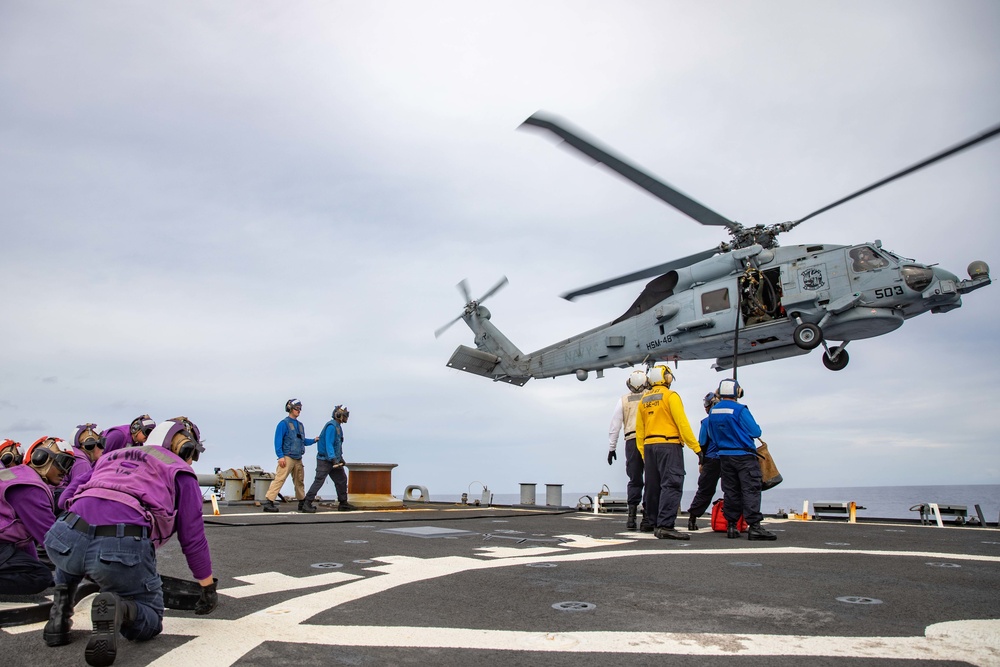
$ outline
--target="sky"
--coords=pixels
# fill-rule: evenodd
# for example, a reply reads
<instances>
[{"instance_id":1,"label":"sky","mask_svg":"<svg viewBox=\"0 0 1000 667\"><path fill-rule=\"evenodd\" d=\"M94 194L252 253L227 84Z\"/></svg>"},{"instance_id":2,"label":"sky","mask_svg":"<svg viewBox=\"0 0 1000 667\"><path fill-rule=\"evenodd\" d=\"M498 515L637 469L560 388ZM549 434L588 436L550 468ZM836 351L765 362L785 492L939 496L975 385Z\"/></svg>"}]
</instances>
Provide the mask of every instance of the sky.
<instances>
[{"instance_id":1,"label":"sky","mask_svg":"<svg viewBox=\"0 0 1000 667\"><path fill-rule=\"evenodd\" d=\"M422 484L433 499L481 489L516 495L520 483L563 484L565 493L625 490L624 460L606 464L608 425L629 369L612 369L602 378L533 380L520 389L445 367L453 349L474 339L462 322L436 340L433 333L465 305L455 284L467 278L476 297L505 275L511 282L488 301L493 323L526 353L616 318L636 298L642 282L567 302L560 293L712 247L727 238L719 228L703 227L599 166L577 158L542 134L516 130L536 110L556 115L728 218L750 225L795 219L1000 122L1000 5L991 0L796 2L791 0L733 1L503 2L64 2L4 0L0 4L0 304L0 436L29 444L44 434L71 439L78 423L117 426L145 412L160 420L185 414L199 425L207 445L197 471L253 465L274 469L273 434L287 398L300 398L307 435L316 436L337 403L350 408L344 454L348 462L395 463L393 491ZM739 369L749 405L790 488L1000 483L992 391L999 379L1000 287L993 285L965 296L960 310L912 319L892 334L851 344L851 365L837 374L824 369L818 353ZM963 276L973 259L1000 267L1000 141L992 141L812 219L780 238L782 245L882 241L884 248ZM675 384L696 427L703 397L723 378L707 360L680 363ZM688 451L686 489L696 486L696 458Z\"/></svg>"}]
</instances>

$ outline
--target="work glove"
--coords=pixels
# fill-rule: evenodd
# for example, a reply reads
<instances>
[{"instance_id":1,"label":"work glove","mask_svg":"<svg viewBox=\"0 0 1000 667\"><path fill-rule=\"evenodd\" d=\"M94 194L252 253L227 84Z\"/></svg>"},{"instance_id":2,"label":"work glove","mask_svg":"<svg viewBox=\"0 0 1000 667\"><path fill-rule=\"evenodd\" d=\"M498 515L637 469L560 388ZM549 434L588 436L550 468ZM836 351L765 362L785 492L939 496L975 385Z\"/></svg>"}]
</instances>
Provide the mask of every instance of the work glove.
<instances>
[{"instance_id":1,"label":"work glove","mask_svg":"<svg viewBox=\"0 0 1000 667\"><path fill-rule=\"evenodd\" d=\"M610 450L608 454L608 458L607 460L609 465L612 465L614 460L616 460L617 456L616 451L614 450Z\"/></svg>"},{"instance_id":2,"label":"work glove","mask_svg":"<svg viewBox=\"0 0 1000 667\"><path fill-rule=\"evenodd\" d=\"M208 586L202 586L200 592L199 598L195 605L195 614L200 615L206 615L211 613L216 607L218 603L217 582L214 582Z\"/></svg>"},{"instance_id":3,"label":"work glove","mask_svg":"<svg viewBox=\"0 0 1000 667\"><path fill-rule=\"evenodd\" d=\"M698 462L698 466L703 466L705 462L705 452L704 447L697 452Z\"/></svg>"}]
</instances>

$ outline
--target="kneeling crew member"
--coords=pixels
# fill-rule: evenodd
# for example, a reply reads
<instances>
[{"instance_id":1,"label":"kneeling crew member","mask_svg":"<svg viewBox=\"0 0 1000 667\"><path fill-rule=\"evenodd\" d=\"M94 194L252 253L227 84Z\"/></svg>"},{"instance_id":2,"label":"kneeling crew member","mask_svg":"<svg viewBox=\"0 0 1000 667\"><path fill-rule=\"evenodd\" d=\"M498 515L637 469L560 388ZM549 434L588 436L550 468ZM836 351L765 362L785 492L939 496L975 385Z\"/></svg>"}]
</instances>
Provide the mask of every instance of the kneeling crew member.
<instances>
[{"instance_id":1,"label":"kneeling crew member","mask_svg":"<svg viewBox=\"0 0 1000 667\"><path fill-rule=\"evenodd\" d=\"M776 540L777 536L761 527L760 522L764 515L760 512L762 478L754 440L762 434L761 430L747 407L737 402L744 392L736 380L727 378L721 382L718 391L720 399L710 411L708 419L708 436L717 445L721 466L721 479L724 496L724 515L728 523L727 538L739 539L738 522L741 515L749 525L748 540Z\"/></svg>"},{"instance_id":2,"label":"kneeling crew member","mask_svg":"<svg viewBox=\"0 0 1000 667\"><path fill-rule=\"evenodd\" d=\"M653 366L647 375L651 387L642 397L636 420L636 445L644 459L645 485L644 509L655 519L654 536L661 539L690 540L690 535L675 530L674 526L681 497L685 473L682 443L692 449L702 459L701 448L693 433L686 417L680 396L669 388L674 378L669 368L665 366Z\"/></svg>"},{"instance_id":3,"label":"kneeling crew member","mask_svg":"<svg viewBox=\"0 0 1000 667\"><path fill-rule=\"evenodd\" d=\"M57 438L43 437L31 445L26 452L24 464L0 470L0 594L23 595L36 594L53 585L52 572L39 560L35 544L43 544L46 533L56 520L52 487L58 486L73 463L73 456L59 448Z\"/></svg>"},{"instance_id":4,"label":"kneeling crew member","mask_svg":"<svg viewBox=\"0 0 1000 667\"><path fill-rule=\"evenodd\" d=\"M145 641L161 633L164 604L161 580L156 570L156 549L176 532L190 571L201 585L201 595L195 607L195 614L208 614L216 608L217 596L202 515L202 495L191 465L204 450L197 427L184 416L161 422L150 434L145 446L124 448L100 457L89 480L69 502L69 513L62 515L45 537L46 550L56 566L56 597L42 636L50 647L68 643L75 588L86 575L102 589L92 604L93 631L84 653L87 664L94 666L112 665L116 657L118 634L132 641Z\"/></svg>"},{"instance_id":5,"label":"kneeling crew member","mask_svg":"<svg viewBox=\"0 0 1000 667\"><path fill-rule=\"evenodd\" d=\"M65 510L65 505L76 491L80 487L89 480L94 464L104 451L105 443L98 433L96 424L89 423L78 426L73 442L74 465L64 478L62 483L55 493L56 505L61 510Z\"/></svg>"}]
</instances>

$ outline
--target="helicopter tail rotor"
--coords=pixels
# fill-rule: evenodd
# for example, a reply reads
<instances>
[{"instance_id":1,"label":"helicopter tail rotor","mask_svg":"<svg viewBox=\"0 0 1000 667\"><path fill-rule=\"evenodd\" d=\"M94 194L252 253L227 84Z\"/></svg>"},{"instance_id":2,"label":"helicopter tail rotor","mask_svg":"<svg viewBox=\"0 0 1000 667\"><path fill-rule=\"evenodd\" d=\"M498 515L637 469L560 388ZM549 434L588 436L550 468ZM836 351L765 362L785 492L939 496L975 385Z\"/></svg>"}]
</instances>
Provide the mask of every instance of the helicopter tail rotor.
<instances>
[{"instance_id":1,"label":"helicopter tail rotor","mask_svg":"<svg viewBox=\"0 0 1000 667\"><path fill-rule=\"evenodd\" d=\"M480 312L480 304L493 295L508 283L508 279L505 275L485 293L478 299L472 299L467 280L463 278L456 286L466 301L465 308L461 314L438 329L434 332L435 338L439 337L449 328L454 324L468 316L473 315L478 315Z\"/></svg>"}]
</instances>

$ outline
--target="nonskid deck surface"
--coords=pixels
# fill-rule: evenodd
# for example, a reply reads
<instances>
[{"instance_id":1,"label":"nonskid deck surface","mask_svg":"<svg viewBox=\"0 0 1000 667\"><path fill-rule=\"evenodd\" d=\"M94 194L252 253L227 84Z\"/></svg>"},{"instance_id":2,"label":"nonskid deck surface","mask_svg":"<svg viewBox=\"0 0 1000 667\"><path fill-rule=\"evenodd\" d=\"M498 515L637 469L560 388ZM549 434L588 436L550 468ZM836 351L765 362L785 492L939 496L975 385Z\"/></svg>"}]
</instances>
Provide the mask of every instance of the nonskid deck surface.
<instances>
[{"instance_id":1,"label":"nonskid deck surface","mask_svg":"<svg viewBox=\"0 0 1000 667\"><path fill-rule=\"evenodd\" d=\"M667 660L679 665L750 664L784 665L887 664L894 659L922 665L1000 665L1000 529L896 524L765 520L779 538L775 543L732 540L703 526L685 543L624 531L624 516L551 510L433 506L423 509L382 512L263 513L256 507L223 507L221 516L205 516L221 604L210 617L167 609L162 635L144 644L121 642L115 665L499 665L647 665ZM78 605L72 644L52 649L43 645L40 624L0 629L5 665L80 665L89 630L89 598ZM158 552L160 573L190 579L183 556L174 540Z\"/></svg>"}]
</instances>

